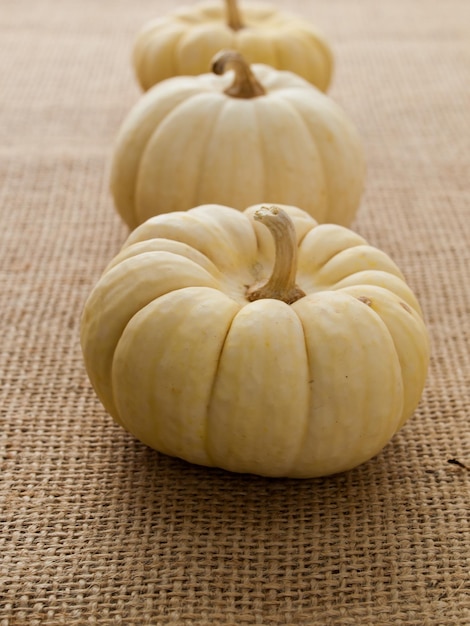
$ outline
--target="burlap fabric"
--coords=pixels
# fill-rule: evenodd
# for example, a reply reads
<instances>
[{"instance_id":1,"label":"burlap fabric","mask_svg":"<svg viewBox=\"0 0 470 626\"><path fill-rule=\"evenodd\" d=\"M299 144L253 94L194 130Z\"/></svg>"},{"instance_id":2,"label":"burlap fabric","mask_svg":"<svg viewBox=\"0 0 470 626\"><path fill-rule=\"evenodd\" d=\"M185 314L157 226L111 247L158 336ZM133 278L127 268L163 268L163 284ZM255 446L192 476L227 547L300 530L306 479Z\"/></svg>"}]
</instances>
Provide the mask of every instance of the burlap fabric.
<instances>
[{"instance_id":1,"label":"burlap fabric","mask_svg":"<svg viewBox=\"0 0 470 626\"><path fill-rule=\"evenodd\" d=\"M95 396L84 371L78 339L80 313L87 294L128 233L113 210L108 184L111 145L119 124L140 95L129 62L132 37L145 20L175 7L169 0L2 0L0 15L0 290L1 531L0 540L0 626L161 625L470 625L469 576L469 471L451 460L470 465L469 427L470 345L470 3L466 0L382 0L290 1L289 8L320 24L334 46L338 66L331 92L360 128L368 161L367 189L354 228L396 259L420 299L432 338L432 361L426 390L416 414L378 457L346 474L313 481L271 480L196 467L154 453L112 423Z\"/></svg>"}]
</instances>

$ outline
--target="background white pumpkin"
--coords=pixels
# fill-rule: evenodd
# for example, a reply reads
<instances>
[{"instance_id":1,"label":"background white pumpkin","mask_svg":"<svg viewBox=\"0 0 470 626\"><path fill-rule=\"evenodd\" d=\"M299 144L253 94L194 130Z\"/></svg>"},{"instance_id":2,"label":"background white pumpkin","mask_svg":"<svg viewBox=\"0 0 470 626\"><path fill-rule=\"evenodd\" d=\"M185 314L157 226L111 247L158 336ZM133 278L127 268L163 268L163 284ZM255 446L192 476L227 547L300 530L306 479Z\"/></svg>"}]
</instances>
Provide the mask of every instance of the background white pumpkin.
<instances>
[{"instance_id":1,"label":"background white pumpkin","mask_svg":"<svg viewBox=\"0 0 470 626\"><path fill-rule=\"evenodd\" d=\"M146 24L136 38L133 51L133 64L138 81L144 90L165 79L179 75L194 75L209 72L212 57L221 49L229 48L240 51L250 63L261 63L297 73L325 92L332 78L333 58L329 45L317 29L300 17L279 11L272 6L250 2L245 3L241 9L234 0L204 2L181 8L171 14L153 20Z\"/></svg>"},{"instance_id":2,"label":"background white pumpkin","mask_svg":"<svg viewBox=\"0 0 470 626\"><path fill-rule=\"evenodd\" d=\"M194 77L177 77L160 83L145 93L124 121L116 141L111 174L111 188L117 210L131 229L150 217L165 212L183 210L205 203L223 204L242 210L247 206L263 202L301 206L319 221L350 225L359 205L364 183L365 170L362 146L355 127L335 102L297 75L261 65L248 66L239 53L228 51L218 55L214 61L214 72Z\"/></svg>"},{"instance_id":3,"label":"background white pumpkin","mask_svg":"<svg viewBox=\"0 0 470 626\"><path fill-rule=\"evenodd\" d=\"M319 225L306 213L293 207L265 209L253 206L244 213L222 206L211 205L152 218L132 232L122 250L106 270L85 304L81 337L86 368L98 396L115 420L145 443L162 452L195 463L270 476L312 477L347 470L375 456L411 415L419 402L425 380L429 357L428 338L418 302L397 267L385 253L368 245L358 234L338 225Z\"/></svg>"}]
</instances>

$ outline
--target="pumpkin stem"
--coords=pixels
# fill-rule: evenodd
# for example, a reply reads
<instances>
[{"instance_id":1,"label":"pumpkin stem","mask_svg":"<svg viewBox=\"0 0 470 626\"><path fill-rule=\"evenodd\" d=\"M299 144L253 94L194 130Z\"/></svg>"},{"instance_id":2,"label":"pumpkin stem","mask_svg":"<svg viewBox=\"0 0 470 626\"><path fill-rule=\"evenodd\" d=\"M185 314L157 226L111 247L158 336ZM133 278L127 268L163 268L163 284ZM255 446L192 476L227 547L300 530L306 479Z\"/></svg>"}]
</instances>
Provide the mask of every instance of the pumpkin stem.
<instances>
[{"instance_id":1,"label":"pumpkin stem","mask_svg":"<svg viewBox=\"0 0 470 626\"><path fill-rule=\"evenodd\" d=\"M232 30L236 31L241 30L244 26L241 17L240 12L238 8L236 0L226 0L226 9L227 21L228 25Z\"/></svg>"},{"instance_id":2,"label":"pumpkin stem","mask_svg":"<svg viewBox=\"0 0 470 626\"><path fill-rule=\"evenodd\" d=\"M297 258L297 239L293 221L285 211L277 206L259 208L253 215L254 219L264 224L270 231L274 239L275 247L275 257L273 271L265 285L249 287L246 294L249 301L253 301L265 298L272 298L281 300L290 305L306 295L296 284Z\"/></svg>"},{"instance_id":3,"label":"pumpkin stem","mask_svg":"<svg viewBox=\"0 0 470 626\"><path fill-rule=\"evenodd\" d=\"M250 66L239 52L230 50L223 50L215 55L212 61L212 71L219 76L230 70L234 70L234 80L232 84L223 91L231 97L248 99L266 94L264 87L258 81L251 70Z\"/></svg>"}]
</instances>

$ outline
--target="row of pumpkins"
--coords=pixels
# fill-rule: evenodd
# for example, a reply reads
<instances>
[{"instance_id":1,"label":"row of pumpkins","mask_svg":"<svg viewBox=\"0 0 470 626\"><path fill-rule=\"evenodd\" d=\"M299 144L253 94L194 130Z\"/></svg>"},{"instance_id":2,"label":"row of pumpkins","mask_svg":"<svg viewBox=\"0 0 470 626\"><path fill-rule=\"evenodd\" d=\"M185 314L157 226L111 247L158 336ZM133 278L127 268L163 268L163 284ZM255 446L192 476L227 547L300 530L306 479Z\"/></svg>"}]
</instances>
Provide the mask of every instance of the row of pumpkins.
<instances>
[{"instance_id":1,"label":"row of pumpkins","mask_svg":"<svg viewBox=\"0 0 470 626\"><path fill-rule=\"evenodd\" d=\"M150 447L193 463L268 476L315 477L348 470L377 455L415 410L423 391L429 358L428 338L419 303L393 260L348 228L358 208L364 183L364 160L359 134L342 110L324 93L331 79L332 56L326 41L303 20L264 6L248 5L242 13L233 0L225 3L196 5L150 23L137 37L133 59L137 77L145 93L124 121L117 138L112 165L111 188L115 206L132 231L120 252L110 263L87 300L82 318L81 341L87 372L98 396L114 420Z\"/></svg>"}]
</instances>

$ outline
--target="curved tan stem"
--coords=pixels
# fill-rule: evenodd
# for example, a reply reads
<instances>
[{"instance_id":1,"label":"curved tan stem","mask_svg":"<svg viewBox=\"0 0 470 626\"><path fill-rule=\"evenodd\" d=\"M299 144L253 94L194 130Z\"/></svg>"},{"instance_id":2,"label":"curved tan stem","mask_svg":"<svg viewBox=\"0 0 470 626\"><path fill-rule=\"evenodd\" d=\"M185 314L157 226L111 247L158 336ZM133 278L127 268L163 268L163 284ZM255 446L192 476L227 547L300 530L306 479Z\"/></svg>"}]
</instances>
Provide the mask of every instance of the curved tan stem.
<instances>
[{"instance_id":1,"label":"curved tan stem","mask_svg":"<svg viewBox=\"0 0 470 626\"><path fill-rule=\"evenodd\" d=\"M296 284L297 260L297 238L293 222L287 213L279 207L272 206L259 208L254 214L254 219L264 224L270 231L274 239L275 247L275 257L273 270L271 276L265 284L247 289L247 299L252 301L264 298L272 298L281 300L290 305L306 295Z\"/></svg>"},{"instance_id":2,"label":"curved tan stem","mask_svg":"<svg viewBox=\"0 0 470 626\"><path fill-rule=\"evenodd\" d=\"M258 81L251 70L250 66L239 52L230 50L223 50L215 55L212 61L212 70L216 75L221 75L230 70L234 70L234 82L223 92L232 97L248 99L260 96L266 93L264 88Z\"/></svg>"},{"instance_id":3,"label":"curved tan stem","mask_svg":"<svg viewBox=\"0 0 470 626\"><path fill-rule=\"evenodd\" d=\"M244 26L241 17L236 0L226 0L226 7L227 23L230 28L235 31L241 30Z\"/></svg>"}]
</instances>

